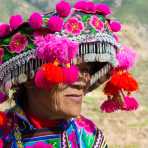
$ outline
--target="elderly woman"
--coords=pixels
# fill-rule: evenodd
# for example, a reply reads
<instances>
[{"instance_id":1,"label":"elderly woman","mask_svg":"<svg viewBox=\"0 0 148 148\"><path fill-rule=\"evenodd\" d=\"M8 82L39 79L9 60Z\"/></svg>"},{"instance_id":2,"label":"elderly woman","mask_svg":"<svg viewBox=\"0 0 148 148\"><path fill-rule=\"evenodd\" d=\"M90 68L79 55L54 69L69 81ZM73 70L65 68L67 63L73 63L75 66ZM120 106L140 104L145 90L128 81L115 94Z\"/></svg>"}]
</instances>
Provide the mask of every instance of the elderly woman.
<instances>
[{"instance_id":1,"label":"elderly woman","mask_svg":"<svg viewBox=\"0 0 148 148\"><path fill-rule=\"evenodd\" d=\"M113 32L118 32L122 26L118 22L109 20L107 17L111 12L110 8L104 4L97 4L87 1L81 1L76 3L72 9L68 2L62 1L56 5L56 11L43 15L36 12L32 13L28 20L24 21L21 15L11 16L9 25L4 23L0 25L0 58L1 62L0 69L0 101L1 103L8 99L15 99L16 106L5 112L0 112L0 141L1 147L11 147L16 148L27 147L42 148L46 147L55 148L107 148L104 138L103 133L95 126L93 122L80 115L82 102L85 95L107 80L110 76L110 71L116 66L116 55L118 47L118 40L116 36ZM103 103L101 109L108 112L118 109L127 109L127 104L123 103L119 92L123 93L122 88L112 84L112 80L110 83L110 89L106 90L109 99ZM126 74L125 69L118 67L114 72L118 78ZM116 95L119 100L114 102ZM137 107L131 106L135 109ZM133 101L134 99L129 98Z\"/></svg>"}]
</instances>

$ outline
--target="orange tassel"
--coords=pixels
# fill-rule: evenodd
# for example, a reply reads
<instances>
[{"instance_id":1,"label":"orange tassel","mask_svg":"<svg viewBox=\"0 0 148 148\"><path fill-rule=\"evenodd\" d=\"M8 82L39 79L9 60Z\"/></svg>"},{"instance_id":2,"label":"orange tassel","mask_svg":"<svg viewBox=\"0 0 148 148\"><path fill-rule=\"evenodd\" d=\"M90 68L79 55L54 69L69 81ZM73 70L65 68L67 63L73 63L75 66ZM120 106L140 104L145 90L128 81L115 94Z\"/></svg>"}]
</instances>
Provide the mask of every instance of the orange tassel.
<instances>
[{"instance_id":1,"label":"orange tassel","mask_svg":"<svg viewBox=\"0 0 148 148\"><path fill-rule=\"evenodd\" d=\"M112 76L111 81L112 84L121 89L123 89L127 91L136 91L138 89L138 85L137 81L133 78L131 74L126 71L118 70L120 71L115 71Z\"/></svg>"}]
</instances>

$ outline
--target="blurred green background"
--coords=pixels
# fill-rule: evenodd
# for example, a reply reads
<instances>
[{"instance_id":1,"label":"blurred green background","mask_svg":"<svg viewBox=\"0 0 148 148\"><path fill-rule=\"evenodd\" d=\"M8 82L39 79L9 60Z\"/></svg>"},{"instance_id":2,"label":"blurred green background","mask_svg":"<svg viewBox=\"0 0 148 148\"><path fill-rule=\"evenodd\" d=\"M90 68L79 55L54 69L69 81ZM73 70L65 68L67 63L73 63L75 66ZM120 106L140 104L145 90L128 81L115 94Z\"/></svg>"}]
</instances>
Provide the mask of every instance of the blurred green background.
<instances>
[{"instance_id":1,"label":"blurred green background","mask_svg":"<svg viewBox=\"0 0 148 148\"><path fill-rule=\"evenodd\" d=\"M99 105L104 101L105 97L101 91L103 86L92 92L87 95L84 101L83 108L82 110L83 114L92 119L97 125L97 126L103 130L106 138L107 143L108 143L110 148L148 148L148 40L148 0L95 0L95 2L103 2L108 4L112 7L113 13L114 18L121 21L123 24L123 29L119 36L121 37L122 43L131 46L138 52L139 56L139 60L132 72L137 79L139 83L140 87L139 91L135 94L134 94L138 99L140 103L140 106L138 110L134 112L119 112L108 114L99 112ZM55 5L58 0L0 0L0 22L7 21L9 20L9 16L13 14L20 13L25 17L33 11L42 11L47 12L53 9ZM72 4L76 0L69 0Z\"/></svg>"}]
</instances>

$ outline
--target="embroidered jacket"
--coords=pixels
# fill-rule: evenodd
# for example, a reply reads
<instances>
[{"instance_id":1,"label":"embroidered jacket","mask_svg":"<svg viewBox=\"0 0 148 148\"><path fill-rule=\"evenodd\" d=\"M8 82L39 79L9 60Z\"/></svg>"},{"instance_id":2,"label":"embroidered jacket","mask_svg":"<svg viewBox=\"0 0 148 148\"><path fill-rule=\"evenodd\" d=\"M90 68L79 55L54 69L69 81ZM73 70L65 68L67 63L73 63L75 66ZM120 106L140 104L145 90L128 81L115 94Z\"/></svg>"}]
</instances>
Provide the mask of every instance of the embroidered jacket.
<instances>
[{"instance_id":1,"label":"embroidered jacket","mask_svg":"<svg viewBox=\"0 0 148 148\"><path fill-rule=\"evenodd\" d=\"M105 142L104 137L101 131L97 128L96 127L93 122L89 120L82 116L77 118L72 118L72 119L61 122L56 128L43 128L39 129L35 128L27 118L23 112L20 108L17 107L7 113L8 119L8 121L6 127L2 129L0 129L0 147L9 148L24 148L22 147L29 148L108 148L107 144Z\"/></svg>"}]
</instances>

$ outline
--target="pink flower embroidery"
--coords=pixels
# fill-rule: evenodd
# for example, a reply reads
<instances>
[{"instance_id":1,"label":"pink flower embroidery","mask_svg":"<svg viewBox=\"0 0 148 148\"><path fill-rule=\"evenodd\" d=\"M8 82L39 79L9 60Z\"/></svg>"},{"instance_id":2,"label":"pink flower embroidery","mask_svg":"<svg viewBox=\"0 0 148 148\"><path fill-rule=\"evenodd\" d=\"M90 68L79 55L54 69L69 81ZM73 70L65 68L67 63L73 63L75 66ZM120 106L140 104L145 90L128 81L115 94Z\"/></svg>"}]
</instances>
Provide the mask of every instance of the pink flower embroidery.
<instances>
[{"instance_id":1,"label":"pink flower embroidery","mask_svg":"<svg viewBox=\"0 0 148 148\"><path fill-rule=\"evenodd\" d=\"M89 120L83 117L79 118L76 120L76 124L81 128L83 128L89 133L93 133L95 130L95 126L92 121Z\"/></svg>"},{"instance_id":2,"label":"pink flower embroidery","mask_svg":"<svg viewBox=\"0 0 148 148\"><path fill-rule=\"evenodd\" d=\"M31 146L26 146L26 148L53 148L53 145L52 144L48 144L44 142L37 142L37 143Z\"/></svg>"},{"instance_id":3,"label":"pink flower embroidery","mask_svg":"<svg viewBox=\"0 0 148 148\"><path fill-rule=\"evenodd\" d=\"M90 20L90 22L89 22L92 27L97 31L101 30L102 32L104 28L104 23L95 15L93 15Z\"/></svg>"},{"instance_id":4,"label":"pink flower embroidery","mask_svg":"<svg viewBox=\"0 0 148 148\"><path fill-rule=\"evenodd\" d=\"M2 64L2 59L4 55L4 49L2 48L0 48L0 64Z\"/></svg>"},{"instance_id":5,"label":"pink flower embroidery","mask_svg":"<svg viewBox=\"0 0 148 148\"><path fill-rule=\"evenodd\" d=\"M82 32L84 28L84 24L76 18L74 17L70 18L65 24L64 26L65 30L69 33L72 33L74 35L78 35L82 33L80 32Z\"/></svg>"},{"instance_id":6,"label":"pink flower embroidery","mask_svg":"<svg viewBox=\"0 0 148 148\"><path fill-rule=\"evenodd\" d=\"M20 33L15 33L17 34L13 35L11 40L9 44L9 51L12 52L16 53L20 53L25 49L28 44L28 41L26 36Z\"/></svg>"}]
</instances>

